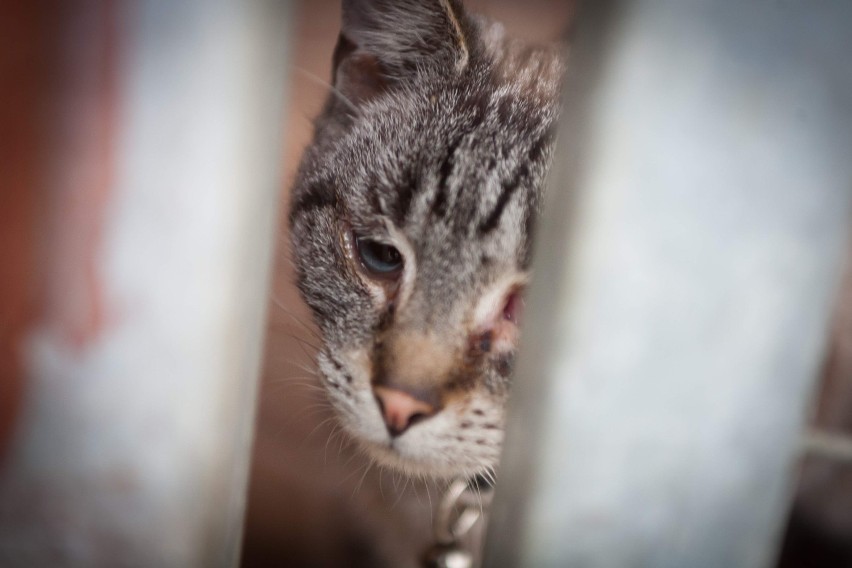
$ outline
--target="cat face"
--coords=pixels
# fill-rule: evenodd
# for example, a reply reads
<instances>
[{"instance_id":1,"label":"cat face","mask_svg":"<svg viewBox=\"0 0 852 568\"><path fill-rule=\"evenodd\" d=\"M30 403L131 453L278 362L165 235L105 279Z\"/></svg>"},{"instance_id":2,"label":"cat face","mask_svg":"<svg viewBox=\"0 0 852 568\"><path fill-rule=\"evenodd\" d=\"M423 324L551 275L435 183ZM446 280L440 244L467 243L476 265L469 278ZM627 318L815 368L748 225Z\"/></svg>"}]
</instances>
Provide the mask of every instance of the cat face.
<instances>
[{"instance_id":1,"label":"cat face","mask_svg":"<svg viewBox=\"0 0 852 568\"><path fill-rule=\"evenodd\" d=\"M531 236L553 142L561 69L557 48L534 48L505 39L501 27L470 17L453 1L343 1L343 27L335 55L335 89L317 123L315 141L306 152L294 189L290 221L292 243L300 290L322 331L323 347L317 359L330 399L347 431L378 461L414 473L440 477L477 474L497 465L503 432L504 412L518 338L523 289L529 277Z\"/></svg>"}]
</instances>

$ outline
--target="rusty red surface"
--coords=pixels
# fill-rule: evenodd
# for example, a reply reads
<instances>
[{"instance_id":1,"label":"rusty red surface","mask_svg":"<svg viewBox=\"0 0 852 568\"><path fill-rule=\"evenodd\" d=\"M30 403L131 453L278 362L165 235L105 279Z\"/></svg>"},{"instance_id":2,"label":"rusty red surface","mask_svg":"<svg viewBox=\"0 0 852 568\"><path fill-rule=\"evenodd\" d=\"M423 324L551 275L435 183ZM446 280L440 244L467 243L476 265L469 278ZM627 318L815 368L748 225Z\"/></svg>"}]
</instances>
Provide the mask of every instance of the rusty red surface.
<instances>
[{"instance_id":1,"label":"rusty red surface","mask_svg":"<svg viewBox=\"0 0 852 568\"><path fill-rule=\"evenodd\" d=\"M55 197L49 205L49 249L46 289L46 322L70 345L79 351L96 339L106 323L105 299L98 267L110 190L114 176L116 116L118 105L118 35L115 3L104 0L77 0L74 11L65 11L63 46L58 58L57 77L59 96L54 108L53 166L52 193Z\"/></svg>"},{"instance_id":2,"label":"rusty red surface","mask_svg":"<svg viewBox=\"0 0 852 568\"><path fill-rule=\"evenodd\" d=\"M84 0L52 4L15 0L0 7L0 139L0 270L0 460L6 454L26 388L25 344L35 326L48 325L78 351L97 337L106 320L103 292L99 283L98 260L113 171L117 107L118 35L115 3L105 0Z\"/></svg>"},{"instance_id":3,"label":"rusty red surface","mask_svg":"<svg viewBox=\"0 0 852 568\"><path fill-rule=\"evenodd\" d=\"M50 35L51 20L37 2L20 1L4 3L0 11L0 133L0 162L3 166L0 170L0 460L4 457L18 411L23 390L22 340L36 314L36 301L38 293L37 266L38 237L37 226L44 159L40 111L45 101L49 61L47 39Z\"/></svg>"}]
</instances>

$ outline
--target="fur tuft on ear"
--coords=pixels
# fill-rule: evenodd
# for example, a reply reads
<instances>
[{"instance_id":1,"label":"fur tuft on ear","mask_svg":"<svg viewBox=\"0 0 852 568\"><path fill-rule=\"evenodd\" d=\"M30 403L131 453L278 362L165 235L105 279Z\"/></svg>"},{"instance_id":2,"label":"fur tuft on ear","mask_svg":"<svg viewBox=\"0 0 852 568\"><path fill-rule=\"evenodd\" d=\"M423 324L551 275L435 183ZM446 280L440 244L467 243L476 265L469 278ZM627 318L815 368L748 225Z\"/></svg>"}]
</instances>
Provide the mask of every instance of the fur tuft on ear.
<instances>
[{"instance_id":1,"label":"fur tuft on ear","mask_svg":"<svg viewBox=\"0 0 852 568\"><path fill-rule=\"evenodd\" d=\"M449 69L459 73L467 67L470 57L470 26L458 0L342 0L342 29L334 55L334 81L337 88L355 104L368 100L399 81L426 67Z\"/></svg>"}]
</instances>

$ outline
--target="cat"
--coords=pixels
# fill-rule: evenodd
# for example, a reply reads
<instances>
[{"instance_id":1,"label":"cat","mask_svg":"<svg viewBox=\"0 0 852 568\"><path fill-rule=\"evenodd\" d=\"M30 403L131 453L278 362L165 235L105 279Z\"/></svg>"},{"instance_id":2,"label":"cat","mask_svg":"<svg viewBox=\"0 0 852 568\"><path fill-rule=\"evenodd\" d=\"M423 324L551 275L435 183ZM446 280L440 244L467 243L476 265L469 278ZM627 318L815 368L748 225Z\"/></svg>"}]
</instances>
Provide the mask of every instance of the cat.
<instances>
[{"instance_id":1,"label":"cat","mask_svg":"<svg viewBox=\"0 0 852 568\"><path fill-rule=\"evenodd\" d=\"M518 342L524 288L531 276L532 236L554 147L564 63L561 44L534 46L507 37L500 25L470 14L455 0L342 0L342 27L333 58L333 89L315 125L314 138L303 157L293 188L289 224L298 287L322 333L318 364L327 395L347 433L377 462L412 474L436 479L494 474L503 436L504 418Z\"/></svg>"}]
</instances>

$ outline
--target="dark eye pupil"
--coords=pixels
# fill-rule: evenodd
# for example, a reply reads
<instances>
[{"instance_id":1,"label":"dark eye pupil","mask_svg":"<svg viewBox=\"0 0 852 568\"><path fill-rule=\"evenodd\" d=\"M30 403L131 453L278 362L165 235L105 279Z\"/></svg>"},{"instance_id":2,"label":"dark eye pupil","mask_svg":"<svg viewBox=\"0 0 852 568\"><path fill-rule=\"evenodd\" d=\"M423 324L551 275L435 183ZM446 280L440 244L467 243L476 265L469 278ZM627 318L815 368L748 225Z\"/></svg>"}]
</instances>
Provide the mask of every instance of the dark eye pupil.
<instances>
[{"instance_id":1,"label":"dark eye pupil","mask_svg":"<svg viewBox=\"0 0 852 568\"><path fill-rule=\"evenodd\" d=\"M395 247L365 238L358 237L356 240L356 246L362 263L367 270L376 274L385 275L390 275L398 271L402 268L403 260L401 254Z\"/></svg>"}]
</instances>

